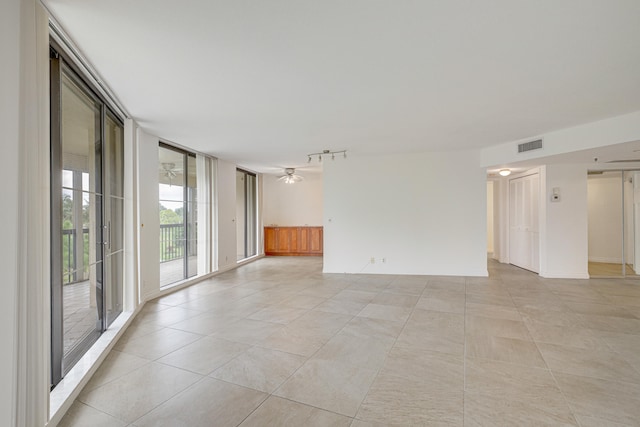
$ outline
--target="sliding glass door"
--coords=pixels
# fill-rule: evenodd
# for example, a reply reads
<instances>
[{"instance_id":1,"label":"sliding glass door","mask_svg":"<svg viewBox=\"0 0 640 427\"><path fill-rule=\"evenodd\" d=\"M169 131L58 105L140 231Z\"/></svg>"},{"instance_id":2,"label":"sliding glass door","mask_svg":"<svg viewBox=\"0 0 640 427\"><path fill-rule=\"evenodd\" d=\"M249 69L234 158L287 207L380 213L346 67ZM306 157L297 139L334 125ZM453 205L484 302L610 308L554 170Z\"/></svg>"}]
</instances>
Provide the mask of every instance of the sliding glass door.
<instances>
[{"instance_id":1,"label":"sliding glass door","mask_svg":"<svg viewBox=\"0 0 640 427\"><path fill-rule=\"evenodd\" d=\"M238 261L257 255L257 178L255 174L239 169L236 170L236 217L237 239L237 259Z\"/></svg>"},{"instance_id":2,"label":"sliding glass door","mask_svg":"<svg viewBox=\"0 0 640 427\"><path fill-rule=\"evenodd\" d=\"M51 300L51 315L52 385L57 384L122 310L123 244L123 125L119 120L59 55L52 49L51 68Z\"/></svg>"},{"instance_id":3,"label":"sliding glass door","mask_svg":"<svg viewBox=\"0 0 640 427\"><path fill-rule=\"evenodd\" d=\"M195 154L187 152L165 144L159 144L159 159L158 174L159 188L160 250L160 286L164 287L194 276L198 273L197 232L197 220L198 216L197 207L197 170Z\"/></svg>"}]
</instances>

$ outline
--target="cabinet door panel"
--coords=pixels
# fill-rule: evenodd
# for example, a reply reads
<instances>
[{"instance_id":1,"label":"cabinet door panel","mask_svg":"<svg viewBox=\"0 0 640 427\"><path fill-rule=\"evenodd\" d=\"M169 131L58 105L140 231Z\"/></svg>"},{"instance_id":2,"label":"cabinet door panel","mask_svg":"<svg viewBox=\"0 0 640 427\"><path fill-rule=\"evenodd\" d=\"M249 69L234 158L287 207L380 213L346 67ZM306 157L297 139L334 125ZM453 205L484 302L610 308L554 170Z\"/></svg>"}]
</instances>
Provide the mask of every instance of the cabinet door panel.
<instances>
[{"instance_id":1,"label":"cabinet door panel","mask_svg":"<svg viewBox=\"0 0 640 427\"><path fill-rule=\"evenodd\" d=\"M271 253L277 251L276 229L269 227L265 227L264 232L264 237L265 253Z\"/></svg>"},{"instance_id":2,"label":"cabinet door panel","mask_svg":"<svg viewBox=\"0 0 640 427\"><path fill-rule=\"evenodd\" d=\"M310 236L310 252L320 254L323 252L323 229L319 227L309 228Z\"/></svg>"},{"instance_id":3,"label":"cabinet door panel","mask_svg":"<svg viewBox=\"0 0 640 427\"><path fill-rule=\"evenodd\" d=\"M298 242L298 252L303 253L307 253L310 251L309 242L309 229L307 228L298 228L297 230Z\"/></svg>"},{"instance_id":4,"label":"cabinet door panel","mask_svg":"<svg viewBox=\"0 0 640 427\"><path fill-rule=\"evenodd\" d=\"M290 243L289 248L289 252L294 253L295 253L299 252L298 241L298 232L297 228L289 228L288 231L289 241Z\"/></svg>"},{"instance_id":5,"label":"cabinet door panel","mask_svg":"<svg viewBox=\"0 0 640 427\"><path fill-rule=\"evenodd\" d=\"M289 230L286 228L277 228L276 231L276 242L277 252L290 252L290 245Z\"/></svg>"}]
</instances>

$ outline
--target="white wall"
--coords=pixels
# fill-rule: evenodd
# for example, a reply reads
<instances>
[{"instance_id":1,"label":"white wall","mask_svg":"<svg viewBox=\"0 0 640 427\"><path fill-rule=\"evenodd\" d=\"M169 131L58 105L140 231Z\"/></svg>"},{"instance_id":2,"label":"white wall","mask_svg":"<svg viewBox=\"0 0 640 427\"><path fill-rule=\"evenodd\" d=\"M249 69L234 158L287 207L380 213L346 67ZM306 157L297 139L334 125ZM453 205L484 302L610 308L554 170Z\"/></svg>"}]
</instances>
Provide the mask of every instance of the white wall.
<instances>
[{"instance_id":1,"label":"white wall","mask_svg":"<svg viewBox=\"0 0 640 427\"><path fill-rule=\"evenodd\" d=\"M0 300L0 335L4 343L0 348L0 425L14 426L16 386L16 318L17 314L16 299L19 284L18 277L18 221L21 201L18 185L4 185L2 191L3 207L0 211L0 219L4 225L3 243L0 247L0 267L3 274L3 291ZM0 170L0 183L20 183L20 127L20 39L20 0L7 0L0 3L0 45L3 57L3 64L0 69L0 125L4 141L0 144L3 166Z\"/></svg>"},{"instance_id":2,"label":"white wall","mask_svg":"<svg viewBox=\"0 0 640 427\"><path fill-rule=\"evenodd\" d=\"M545 185L541 189L541 208L543 212L541 216L541 248L540 273L541 277L558 278L588 278L588 233L587 165L546 165L545 172L540 178ZM550 201L553 188L560 188L561 199L558 203Z\"/></svg>"},{"instance_id":3,"label":"white wall","mask_svg":"<svg viewBox=\"0 0 640 427\"><path fill-rule=\"evenodd\" d=\"M139 220L140 226L139 231L139 244L140 292L143 299L160 292L159 253L159 218L158 209L159 205L158 180L158 152L159 137L145 133L142 129L138 129L138 170Z\"/></svg>"},{"instance_id":4,"label":"white wall","mask_svg":"<svg viewBox=\"0 0 640 427\"><path fill-rule=\"evenodd\" d=\"M588 181L588 261L614 263L621 263L622 259L622 172L609 172L602 175L590 175Z\"/></svg>"},{"instance_id":5,"label":"white wall","mask_svg":"<svg viewBox=\"0 0 640 427\"><path fill-rule=\"evenodd\" d=\"M217 202L217 237L218 259L218 269L222 271L236 266L237 245L236 226L236 165L232 163L218 159L217 166L216 194Z\"/></svg>"},{"instance_id":6,"label":"white wall","mask_svg":"<svg viewBox=\"0 0 640 427\"><path fill-rule=\"evenodd\" d=\"M0 178L3 182L1 220L5 227L0 255L0 267L3 273L2 298L0 304L0 334L3 344L0 350L0 425L43 425L48 418L47 405L49 378L49 290L50 284L49 261L50 257L49 226L49 160L48 45L47 14L36 0L10 0L0 2L0 46L3 56L0 72L0 124L2 131L0 154L4 163L0 173Z\"/></svg>"},{"instance_id":7,"label":"white wall","mask_svg":"<svg viewBox=\"0 0 640 427\"><path fill-rule=\"evenodd\" d=\"M488 181L487 184L487 252L492 255L494 251L494 181Z\"/></svg>"},{"instance_id":8,"label":"white wall","mask_svg":"<svg viewBox=\"0 0 640 427\"><path fill-rule=\"evenodd\" d=\"M493 183L493 227L494 231L493 250L493 258L502 263L509 263L508 242L508 192L509 184L507 178L502 177L492 181Z\"/></svg>"},{"instance_id":9,"label":"white wall","mask_svg":"<svg viewBox=\"0 0 640 427\"><path fill-rule=\"evenodd\" d=\"M448 153L428 153L366 157L351 156L348 160L324 163L324 272L454 275L487 276L486 241L486 171L479 167L479 151L463 151ZM375 264L370 263L370 257L375 257Z\"/></svg>"},{"instance_id":10,"label":"white wall","mask_svg":"<svg viewBox=\"0 0 640 427\"><path fill-rule=\"evenodd\" d=\"M293 184L287 184L282 181L278 181L278 177L274 175L263 175L264 190L263 209L263 221L265 225L296 226L319 226L323 224L323 196L322 175L318 173L302 173L304 180Z\"/></svg>"}]
</instances>

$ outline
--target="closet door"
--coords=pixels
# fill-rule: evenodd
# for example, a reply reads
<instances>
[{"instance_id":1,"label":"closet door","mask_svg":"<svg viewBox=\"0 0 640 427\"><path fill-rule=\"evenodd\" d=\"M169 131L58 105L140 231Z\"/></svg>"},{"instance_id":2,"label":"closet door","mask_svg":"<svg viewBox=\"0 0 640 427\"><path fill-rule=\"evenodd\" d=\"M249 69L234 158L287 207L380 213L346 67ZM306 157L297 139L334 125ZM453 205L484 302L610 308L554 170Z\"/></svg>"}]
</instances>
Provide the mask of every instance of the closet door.
<instances>
[{"instance_id":1,"label":"closet door","mask_svg":"<svg viewBox=\"0 0 640 427\"><path fill-rule=\"evenodd\" d=\"M539 174L534 174L509 180L509 241L510 263L519 267L539 273L539 215L538 211L539 201Z\"/></svg>"}]
</instances>

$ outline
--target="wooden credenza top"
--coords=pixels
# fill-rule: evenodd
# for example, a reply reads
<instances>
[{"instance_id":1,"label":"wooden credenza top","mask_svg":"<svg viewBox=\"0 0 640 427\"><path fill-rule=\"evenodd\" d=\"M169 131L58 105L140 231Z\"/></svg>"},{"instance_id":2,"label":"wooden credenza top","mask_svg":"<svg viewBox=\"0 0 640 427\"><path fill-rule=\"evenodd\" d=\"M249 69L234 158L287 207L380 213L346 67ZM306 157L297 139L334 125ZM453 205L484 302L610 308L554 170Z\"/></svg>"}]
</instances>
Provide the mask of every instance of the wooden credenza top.
<instances>
[{"instance_id":1,"label":"wooden credenza top","mask_svg":"<svg viewBox=\"0 0 640 427\"><path fill-rule=\"evenodd\" d=\"M306 225L302 226L292 226L272 225L267 225L269 226L264 226L265 229L270 228L323 228L323 226L310 226Z\"/></svg>"},{"instance_id":2,"label":"wooden credenza top","mask_svg":"<svg viewBox=\"0 0 640 427\"><path fill-rule=\"evenodd\" d=\"M298 256L319 256L323 254L323 226L264 226L264 243L265 255Z\"/></svg>"}]
</instances>

